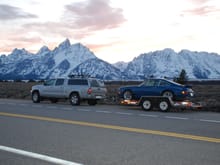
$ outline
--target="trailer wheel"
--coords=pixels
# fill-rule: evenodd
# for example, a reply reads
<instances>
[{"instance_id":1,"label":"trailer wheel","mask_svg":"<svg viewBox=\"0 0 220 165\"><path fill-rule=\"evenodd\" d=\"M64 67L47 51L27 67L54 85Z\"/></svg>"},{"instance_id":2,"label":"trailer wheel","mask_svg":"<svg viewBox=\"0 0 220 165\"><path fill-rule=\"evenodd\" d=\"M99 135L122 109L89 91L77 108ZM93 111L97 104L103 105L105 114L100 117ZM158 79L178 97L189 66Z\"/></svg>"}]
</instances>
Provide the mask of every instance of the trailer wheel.
<instances>
[{"instance_id":1,"label":"trailer wheel","mask_svg":"<svg viewBox=\"0 0 220 165\"><path fill-rule=\"evenodd\" d=\"M126 100L132 100L132 92L130 90L126 90L123 94L123 99Z\"/></svg>"},{"instance_id":2,"label":"trailer wheel","mask_svg":"<svg viewBox=\"0 0 220 165\"><path fill-rule=\"evenodd\" d=\"M159 107L160 111L165 112L167 112L170 108L170 104L167 100L163 100L159 102Z\"/></svg>"},{"instance_id":3,"label":"trailer wheel","mask_svg":"<svg viewBox=\"0 0 220 165\"><path fill-rule=\"evenodd\" d=\"M150 100L144 100L141 104L143 110L148 111L152 109L152 104Z\"/></svg>"}]
</instances>

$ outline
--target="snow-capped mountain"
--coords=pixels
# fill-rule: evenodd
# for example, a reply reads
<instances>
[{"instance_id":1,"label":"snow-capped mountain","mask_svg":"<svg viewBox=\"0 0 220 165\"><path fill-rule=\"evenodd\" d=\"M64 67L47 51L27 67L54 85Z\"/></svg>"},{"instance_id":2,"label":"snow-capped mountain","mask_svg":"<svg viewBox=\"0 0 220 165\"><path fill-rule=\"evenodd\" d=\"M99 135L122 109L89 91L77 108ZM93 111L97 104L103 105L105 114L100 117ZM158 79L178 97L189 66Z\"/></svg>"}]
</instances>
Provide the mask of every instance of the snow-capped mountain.
<instances>
[{"instance_id":1,"label":"snow-capped mountain","mask_svg":"<svg viewBox=\"0 0 220 165\"><path fill-rule=\"evenodd\" d=\"M73 69L72 73L75 74L73 73L87 74L93 77L100 78L98 79L111 80L120 80L128 77L127 76L127 75L120 71L121 70L108 63L100 59L96 58L92 59L90 59L84 62L79 65L74 69Z\"/></svg>"},{"instance_id":2,"label":"snow-capped mountain","mask_svg":"<svg viewBox=\"0 0 220 165\"><path fill-rule=\"evenodd\" d=\"M183 68L186 71L188 78L205 79L220 79L220 55L214 53L200 52L192 52L188 50L182 50L181 52L177 53L170 49L166 49L142 54L135 58L129 63L120 62L115 64L110 64L98 58L86 47L79 43L71 45L70 41L67 39L53 50L49 50L48 47L44 46L35 54L30 53L24 49L14 49L10 55L0 55L0 80L35 79L45 79L57 77L65 77L71 74L84 74L103 79L108 80L142 79L149 76L160 77L168 77L173 78L178 76Z\"/></svg>"},{"instance_id":3,"label":"snow-capped mountain","mask_svg":"<svg viewBox=\"0 0 220 165\"><path fill-rule=\"evenodd\" d=\"M114 63L113 66L114 66L119 69L120 69L120 71L124 72L128 65L128 62L119 61L119 62Z\"/></svg>"},{"instance_id":4,"label":"snow-capped mountain","mask_svg":"<svg viewBox=\"0 0 220 165\"><path fill-rule=\"evenodd\" d=\"M45 46L40 49L37 54L33 54L29 53L24 49L18 50L20 49L15 49L10 55L6 56L0 56L0 79L43 79L55 77L63 77L68 75L76 66L89 59L98 58L87 48L79 43L71 45L69 40L67 39L58 46L58 47L51 51Z\"/></svg>"},{"instance_id":5,"label":"snow-capped mountain","mask_svg":"<svg viewBox=\"0 0 220 165\"><path fill-rule=\"evenodd\" d=\"M178 77L182 69L186 71L188 78L195 79L203 79L220 78L220 56L216 54L212 53L202 52L192 52L188 50L183 50L178 53L174 52L174 50L170 49L165 49L161 51L158 51L142 54L129 63L126 69L126 72L129 76L134 75L138 75L146 77L154 76L155 77L168 77L172 78L174 77Z\"/></svg>"}]
</instances>

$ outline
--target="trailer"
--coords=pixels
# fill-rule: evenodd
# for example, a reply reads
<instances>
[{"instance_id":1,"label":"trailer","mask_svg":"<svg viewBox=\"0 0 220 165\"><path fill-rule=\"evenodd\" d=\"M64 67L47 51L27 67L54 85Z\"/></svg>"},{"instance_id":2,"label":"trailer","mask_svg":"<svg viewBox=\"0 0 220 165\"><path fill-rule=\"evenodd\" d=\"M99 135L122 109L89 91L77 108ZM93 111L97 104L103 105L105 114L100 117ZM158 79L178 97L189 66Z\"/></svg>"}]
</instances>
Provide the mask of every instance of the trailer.
<instances>
[{"instance_id":1,"label":"trailer","mask_svg":"<svg viewBox=\"0 0 220 165\"><path fill-rule=\"evenodd\" d=\"M148 111L153 109L154 108L159 108L160 111L165 112L169 111L172 108L177 108L182 110L187 109L193 108L194 109L198 109L202 108L202 105L199 103L194 103L188 100L180 101L173 101L172 98L163 96L143 96L139 99L141 100L121 100L120 104L121 103L123 105L132 105L141 106L143 110Z\"/></svg>"}]
</instances>

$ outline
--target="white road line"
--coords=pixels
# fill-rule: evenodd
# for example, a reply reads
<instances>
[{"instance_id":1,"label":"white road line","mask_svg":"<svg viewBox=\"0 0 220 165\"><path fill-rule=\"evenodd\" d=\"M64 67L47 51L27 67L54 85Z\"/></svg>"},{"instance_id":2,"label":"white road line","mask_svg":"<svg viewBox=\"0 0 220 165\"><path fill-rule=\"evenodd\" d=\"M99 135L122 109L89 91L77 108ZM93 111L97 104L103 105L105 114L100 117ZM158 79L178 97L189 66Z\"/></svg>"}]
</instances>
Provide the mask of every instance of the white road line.
<instances>
[{"instance_id":1,"label":"white road line","mask_svg":"<svg viewBox=\"0 0 220 165\"><path fill-rule=\"evenodd\" d=\"M199 119L199 121L206 122L219 123L220 123L220 121L218 120L209 120L203 119Z\"/></svg>"},{"instance_id":2,"label":"white road line","mask_svg":"<svg viewBox=\"0 0 220 165\"><path fill-rule=\"evenodd\" d=\"M24 156L33 158L42 160L48 162L60 165L81 165L81 164L69 161L68 161L61 159L56 158L45 155L40 154L26 151L22 150L9 147L5 146L1 146L0 144L0 150L1 150L17 154L22 155Z\"/></svg>"},{"instance_id":3,"label":"white road line","mask_svg":"<svg viewBox=\"0 0 220 165\"><path fill-rule=\"evenodd\" d=\"M74 110L71 108L60 108L63 110Z\"/></svg>"},{"instance_id":4,"label":"white road line","mask_svg":"<svg viewBox=\"0 0 220 165\"><path fill-rule=\"evenodd\" d=\"M172 116L165 116L165 118L172 119L184 120L188 120L189 118L178 117Z\"/></svg>"},{"instance_id":5,"label":"white road line","mask_svg":"<svg viewBox=\"0 0 220 165\"><path fill-rule=\"evenodd\" d=\"M19 104L19 106L28 106L28 104Z\"/></svg>"},{"instance_id":6,"label":"white road line","mask_svg":"<svg viewBox=\"0 0 220 165\"><path fill-rule=\"evenodd\" d=\"M59 107L55 106L47 106L47 108L52 109L57 109Z\"/></svg>"},{"instance_id":7,"label":"white road line","mask_svg":"<svg viewBox=\"0 0 220 165\"><path fill-rule=\"evenodd\" d=\"M151 115L143 114L139 114L139 116L148 117L154 117L155 118L159 116L157 115Z\"/></svg>"},{"instance_id":8,"label":"white road line","mask_svg":"<svg viewBox=\"0 0 220 165\"><path fill-rule=\"evenodd\" d=\"M77 111L88 112L92 111L91 110L83 109L77 109Z\"/></svg>"},{"instance_id":9,"label":"white road line","mask_svg":"<svg viewBox=\"0 0 220 165\"><path fill-rule=\"evenodd\" d=\"M6 103L9 105L16 105L16 103Z\"/></svg>"},{"instance_id":10,"label":"white road line","mask_svg":"<svg viewBox=\"0 0 220 165\"><path fill-rule=\"evenodd\" d=\"M109 114L113 112L108 111L98 110L94 112L101 113L105 113Z\"/></svg>"},{"instance_id":11,"label":"white road line","mask_svg":"<svg viewBox=\"0 0 220 165\"><path fill-rule=\"evenodd\" d=\"M42 108L44 106L40 105L32 105L32 107L37 108Z\"/></svg>"},{"instance_id":12,"label":"white road line","mask_svg":"<svg viewBox=\"0 0 220 165\"><path fill-rule=\"evenodd\" d=\"M132 113L128 113L120 112L115 112L116 114L123 115L134 115Z\"/></svg>"}]
</instances>

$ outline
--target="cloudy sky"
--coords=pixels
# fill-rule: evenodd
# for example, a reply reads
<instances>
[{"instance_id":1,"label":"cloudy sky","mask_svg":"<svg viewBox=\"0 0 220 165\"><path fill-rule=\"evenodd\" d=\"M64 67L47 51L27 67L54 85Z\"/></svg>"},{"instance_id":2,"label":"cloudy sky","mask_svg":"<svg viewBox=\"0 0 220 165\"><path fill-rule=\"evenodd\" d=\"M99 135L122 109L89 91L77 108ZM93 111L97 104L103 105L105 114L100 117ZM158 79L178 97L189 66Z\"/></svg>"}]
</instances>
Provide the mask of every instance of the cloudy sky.
<instances>
[{"instance_id":1,"label":"cloudy sky","mask_svg":"<svg viewBox=\"0 0 220 165\"><path fill-rule=\"evenodd\" d=\"M188 49L194 51L204 51L220 53L220 0L61 0L0 0L0 54L8 54L15 48L24 48L30 52L35 53L44 45L48 46L51 50L68 37L72 44L80 42L94 52L96 56L111 63L119 61L130 61L135 57L143 53L167 48L171 48L178 52L182 49Z\"/></svg>"}]
</instances>

